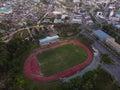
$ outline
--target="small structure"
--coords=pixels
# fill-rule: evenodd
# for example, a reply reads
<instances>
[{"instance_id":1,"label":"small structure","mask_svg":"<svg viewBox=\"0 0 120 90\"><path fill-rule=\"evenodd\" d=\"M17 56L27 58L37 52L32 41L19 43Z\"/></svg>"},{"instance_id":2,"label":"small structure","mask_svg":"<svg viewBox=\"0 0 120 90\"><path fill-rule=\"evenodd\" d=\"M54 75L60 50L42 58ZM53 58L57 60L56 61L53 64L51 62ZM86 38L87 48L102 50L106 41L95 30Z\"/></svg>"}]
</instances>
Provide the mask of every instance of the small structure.
<instances>
[{"instance_id":1,"label":"small structure","mask_svg":"<svg viewBox=\"0 0 120 90\"><path fill-rule=\"evenodd\" d=\"M43 39L41 39L40 38L39 43L41 46L51 44L49 43L54 43L60 40L58 39L61 38L57 35L53 36L49 36Z\"/></svg>"}]
</instances>

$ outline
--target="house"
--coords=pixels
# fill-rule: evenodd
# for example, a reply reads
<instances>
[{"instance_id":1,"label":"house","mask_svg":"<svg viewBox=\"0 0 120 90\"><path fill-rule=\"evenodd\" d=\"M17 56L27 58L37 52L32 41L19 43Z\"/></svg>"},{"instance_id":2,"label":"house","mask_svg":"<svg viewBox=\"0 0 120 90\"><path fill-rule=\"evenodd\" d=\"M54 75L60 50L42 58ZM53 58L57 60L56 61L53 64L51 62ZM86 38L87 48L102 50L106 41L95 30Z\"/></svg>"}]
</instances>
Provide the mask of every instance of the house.
<instances>
[{"instance_id":1,"label":"house","mask_svg":"<svg viewBox=\"0 0 120 90\"><path fill-rule=\"evenodd\" d=\"M45 38L39 40L39 43L41 46L51 44L49 43L53 43L59 41L59 38L61 38L57 35L53 36L48 36Z\"/></svg>"},{"instance_id":2,"label":"house","mask_svg":"<svg viewBox=\"0 0 120 90\"><path fill-rule=\"evenodd\" d=\"M81 1L79 0L73 0L73 3L79 3Z\"/></svg>"},{"instance_id":3,"label":"house","mask_svg":"<svg viewBox=\"0 0 120 90\"><path fill-rule=\"evenodd\" d=\"M116 17L109 17L109 20L118 22L119 20L120 22L120 18Z\"/></svg>"},{"instance_id":4,"label":"house","mask_svg":"<svg viewBox=\"0 0 120 90\"><path fill-rule=\"evenodd\" d=\"M64 19L69 16L66 14L62 14L61 19Z\"/></svg>"},{"instance_id":5,"label":"house","mask_svg":"<svg viewBox=\"0 0 120 90\"><path fill-rule=\"evenodd\" d=\"M80 15L75 15L72 20L71 22L73 23L77 23L81 24L82 22L82 16Z\"/></svg>"},{"instance_id":6,"label":"house","mask_svg":"<svg viewBox=\"0 0 120 90\"><path fill-rule=\"evenodd\" d=\"M61 19L54 19L54 23L63 23L65 22Z\"/></svg>"}]
</instances>

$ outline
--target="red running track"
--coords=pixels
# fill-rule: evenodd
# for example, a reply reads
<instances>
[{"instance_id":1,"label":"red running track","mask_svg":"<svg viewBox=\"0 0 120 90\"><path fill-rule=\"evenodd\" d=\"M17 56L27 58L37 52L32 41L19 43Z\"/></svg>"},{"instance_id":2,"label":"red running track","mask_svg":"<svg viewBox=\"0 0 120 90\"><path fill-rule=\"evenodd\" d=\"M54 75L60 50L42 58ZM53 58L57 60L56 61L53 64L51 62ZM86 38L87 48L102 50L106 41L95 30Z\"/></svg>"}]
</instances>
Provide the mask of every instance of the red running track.
<instances>
[{"instance_id":1,"label":"red running track","mask_svg":"<svg viewBox=\"0 0 120 90\"><path fill-rule=\"evenodd\" d=\"M28 77L33 80L39 81L42 82L46 82L54 80L61 78L64 78L70 76L80 70L88 65L92 60L92 56L93 56L91 51L88 47L81 43L75 40L71 40L71 41L60 44L54 46L48 47L50 48L41 49L32 53L26 60L24 66L24 71L27 76ZM36 57L36 55L45 51L53 49L61 46L65 45L67 44L71 44L78 45L82 47L86 50L87 54L87 58L86 61L85 61L82 63L72 67L68 69L58 73L50 76L48 77L44 77L42 74L38 61Z\"/></svg>"}]
</instances>

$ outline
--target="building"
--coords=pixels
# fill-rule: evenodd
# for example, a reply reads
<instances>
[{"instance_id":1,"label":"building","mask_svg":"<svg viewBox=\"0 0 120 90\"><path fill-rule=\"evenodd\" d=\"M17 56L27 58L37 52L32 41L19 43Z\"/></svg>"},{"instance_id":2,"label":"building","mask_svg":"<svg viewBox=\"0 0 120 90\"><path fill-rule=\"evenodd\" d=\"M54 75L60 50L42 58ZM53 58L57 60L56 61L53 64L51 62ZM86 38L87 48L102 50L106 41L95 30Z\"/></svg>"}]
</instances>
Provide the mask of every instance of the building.
<instances>
[{"instance_id":1,"label":"building","mask_svg":"<svg viewBox=\"0 0 120 90\"><path fill-rule=\"evenodd\" d=\"M120 29L120 24L115 25L116 28L119 29Z\"/></svg>"},{"instance_id":2,"label":"building","mask_svg":"<svg viewBox=\"0 0 120 90\"><path fill-rule=\"evenodd\" d=\"M114 38L110 38L106 40L107 44L114 48L116 51L120 52L120 46L117 42L116 43Z\"/></svg>"},{"instance_id":3,"label":"building","mask_svg":"<svg viewBox=\"0 0 120 90\"><path fill-rule=\"evenodd\" d=\"M33 2L40 3L40 0L33 0L35 1Z\"/></svg>"},{"instance_id":4,"label":"building","mask_svg":"<svg viewBox=\"0 0 120 90\"><path fill-rule=\"evenodd\" d=\"M101 41L103 41L108 45L115 49L117 52L120 52L120 45L116 42L114 38L109 35L101 30L95 30L97 31L93 31L94 35L98 37Z\"/></svg>"},{"instance_id":5,"label":"building","mask_svg":"<svg viewBox=\"0 0 120 90\"><path fill-rule=\"evenodd\" d=\"M113 21L118 22L120 21L120 18L116 17L109 17L109 20Z\"/></svg>"},{"instance_id":6,"label":"building","mask_svg":"<svg viewBox=\"0 0 120 90\"><path fill-rule=\"evenodd\" d=\"M12 13L12 9L3 7L1 8L0 9L0 14L7 14Z\"/></svg>"},{"instance_id":7,"label":"building","mask_svg":"<svg viewBox=\"0 0 120 90\"><path fill-rule=\"evenodd\" d=\"M63 23L65 22L61 19L54 19L54 23Z\"/></svg>"},{"instance_id":8,"label":"building","mask_svg":"<svg viewBox=\"0 0 120 90\"><path fill-rule=\"evenodd\" d=\"M75 15L72 20L71 22L73 23L77 23L81 24L82 22L82 16L80 15Z\"/></svg>"},{"instance_id":9,"label":"building","mask_svg":"<svg viewBox=\"0 0 120 90\"><path fill-rule=\"evenodd\" d=\"M103 12L99 11L98 11L96 15L98 17L102 19L106 19L105 18L103 14Z\"/></svg>"},{"instance_id":10,"label":"building","mask_svg":"<svg viewBox=\"0 0 120 90\"><path fill-rule=\"evenodd\" d=\"M80 3L80 0L73 0L73 3Z\"/></svg>"},{"instance_id":11,"label":"building","mask_svg":"<svg viewBox=\"0 0 120 90\"><path fill-rule=\"evenodd\" d=\"M49 43L53 43L59 41L59 38L61 38L57 35L53 36L49 36L43 39L41 39L40 38L39 43L41 46L51 44Z\"/></svg>"},{"instance_id":12,"label":"building","mask_svg":"<svg viewBox=\"0 0 120 90\"><path fill-rule=\"evenodd\" d=\"M111 38L111 36L101 30L95 30L97 31L93 31L93 34L99 38L100 40L105 41L110 38Z\"/></svg>"}]
</instances>

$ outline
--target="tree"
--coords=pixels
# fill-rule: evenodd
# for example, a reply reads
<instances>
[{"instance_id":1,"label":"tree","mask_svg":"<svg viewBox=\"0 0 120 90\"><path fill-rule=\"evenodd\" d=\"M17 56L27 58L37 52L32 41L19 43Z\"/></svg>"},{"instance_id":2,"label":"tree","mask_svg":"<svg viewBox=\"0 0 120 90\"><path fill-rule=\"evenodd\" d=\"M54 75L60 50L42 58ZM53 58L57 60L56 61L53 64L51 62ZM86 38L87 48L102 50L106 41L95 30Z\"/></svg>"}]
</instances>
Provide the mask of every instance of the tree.
<instances>
[{"instance_id":1,"label":"tree","mask_svg":"<svg viewBox=\"0 0 120 90\"><path fill-rule=\"evenodd\" d=\"M8 65L9 53L7 49L7 45L1 41L0 42L0 73L3 72L4 72L9 68L7 67Z\"/></svg>"}]
</instances>

